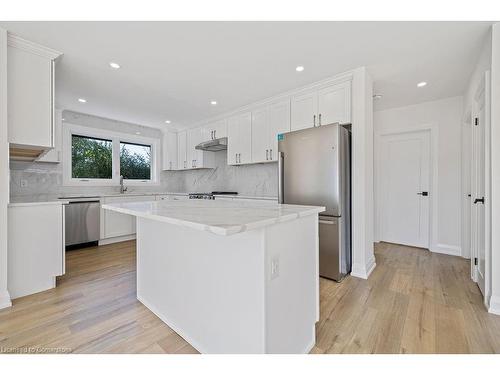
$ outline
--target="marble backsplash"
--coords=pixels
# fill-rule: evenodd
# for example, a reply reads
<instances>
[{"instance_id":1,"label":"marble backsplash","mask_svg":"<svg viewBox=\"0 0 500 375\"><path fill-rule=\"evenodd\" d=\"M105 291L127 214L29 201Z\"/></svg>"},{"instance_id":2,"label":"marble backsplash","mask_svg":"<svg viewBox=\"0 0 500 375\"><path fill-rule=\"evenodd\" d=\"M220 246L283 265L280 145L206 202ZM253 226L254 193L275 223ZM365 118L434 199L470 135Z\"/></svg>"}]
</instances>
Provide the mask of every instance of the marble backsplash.
<instances>
[{"instance_id":1,"label":"marble backsplash","mask_svg":"<svg viewBox=\"0 0 500 375\"><path fill-rule=\"evenodd\" d=\"M161 171L160 176L160 184L152 186L129 187L128 192L152 192L156 193L181 192L236 191L239 195L269 197L276 197L278 188L277 163L234 166L227 166L227 151L218 151L215 158L216 168L212 169L177 171ZM105 187L87 187L63 186L62 163L57 164L37 162L14 162L10 162L10 191L11 201L39 201L50 200L67 195L92 195L111 194L119 192L119 186ZM69 111L63 111L65 122L91 127L132 134L139 132L145 136L161 138L161 130Z\"/></svg>"},{"instance_id":2,"label":"marble backsplash","mask_svg":"<svg viewBox=\"0 0 500 375\"><path fill-rule=\"evenodd\" d=\"M277 163L234 166L228 166L226 160L227 152L219 151L216 155L216 169L177 171L161 171L160 176L160 185L145 187L129 187L129 192L200 192L223 191L234 191L241 195L250 196L277 197ZM21 162L10 162L10 189L11 201L37 201L52 200L64 195L94 195L119 193L119 186L105 187L86 187L64 186L62 182L62 164Z\"/></svg>"}]
</instances>

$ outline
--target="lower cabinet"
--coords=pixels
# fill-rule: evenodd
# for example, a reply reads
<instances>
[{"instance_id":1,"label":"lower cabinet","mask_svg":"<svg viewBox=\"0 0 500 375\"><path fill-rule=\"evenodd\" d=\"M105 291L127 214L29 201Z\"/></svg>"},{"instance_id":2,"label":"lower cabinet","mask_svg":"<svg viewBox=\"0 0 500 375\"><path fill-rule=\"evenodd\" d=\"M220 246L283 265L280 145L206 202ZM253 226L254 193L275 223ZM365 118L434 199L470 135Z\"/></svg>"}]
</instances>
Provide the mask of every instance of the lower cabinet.
<instances>
[{"instance_id":1,"label":"lower cabinet","mask_svg":"<svg viewBox=\"0 0 500 375\"><path fill-rule=\"evenodd\" d=\"M135 235L136 231L136 221L134 216L119 213L107 210L101 209L101 241L116 238L118 240L127 239L125 237L129 237ZM151 195L149 196L130 196L108 197L101 198L101 205L104 204L126 202L155 201L155 195ZM114 241L103 241L106 242L116 242Z\"/></svg>"},{"instance_id":2,"label":"lower cabinet","mask_svg":"<svg viewBox=\"0 0 500 375\"><path fill-rule=\"evenodd\" d=\"M7 278L9 294L12 299L54 288L56 283L56 277L65 274L65 234L64 205L60 204L42 204L18 205L14 204L8 207L8 252L7 257L8 267Z\"/></svg>"}]
</instances>

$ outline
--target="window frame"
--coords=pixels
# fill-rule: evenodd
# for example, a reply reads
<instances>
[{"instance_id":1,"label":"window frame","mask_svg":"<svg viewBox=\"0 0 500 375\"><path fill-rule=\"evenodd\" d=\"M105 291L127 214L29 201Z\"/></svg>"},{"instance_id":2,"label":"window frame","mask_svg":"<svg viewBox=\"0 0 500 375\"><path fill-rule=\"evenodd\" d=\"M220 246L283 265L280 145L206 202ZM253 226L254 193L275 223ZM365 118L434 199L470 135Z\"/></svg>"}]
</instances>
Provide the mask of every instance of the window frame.
<instances>
[{"instance_id":1,"label":"window frame","mask_svg":"<svg viewBox=\"0 0 500 375\"><path fill-rule=\"evenodd\" d=\"M160 163L161 162L160 155L159 139L111 131L73 124L65 122L63 128L63 157L62 161L63 167L63 186L119 186L120 182L120 142L139 144L151 147L151 180L124 179L124 186L144 186L159 185ZM112 179L87 178L72 178L72 135L94 138L103 139L112 141Z\"/></svg>"}]
</instances>

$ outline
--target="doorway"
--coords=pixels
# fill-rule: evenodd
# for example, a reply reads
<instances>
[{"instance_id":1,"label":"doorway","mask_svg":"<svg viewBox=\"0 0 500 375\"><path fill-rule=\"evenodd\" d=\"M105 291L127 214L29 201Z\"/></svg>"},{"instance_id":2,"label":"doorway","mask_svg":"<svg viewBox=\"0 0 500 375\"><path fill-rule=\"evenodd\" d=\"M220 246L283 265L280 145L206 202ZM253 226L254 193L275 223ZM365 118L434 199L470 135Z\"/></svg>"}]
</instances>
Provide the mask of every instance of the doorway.
<instances>
[{"instance_id":1,"label":"doorway","mask_svg":"<svg viewBox=\"0 0 500 375\"><path fill-rule=\"evenodd\" d=\"M416 247L429 248L431 184L431 129L380 135L380 162L379 166L380 178L379 191L380 203L379 207L380 217L380 225L379 232L381 241L401 244Z\"/></svg>"},{"instance_id":2,"label":"doorway","mask_svg":"<svg viewBox=\"0 0 500 375\"><path fill-rule=\"evenodd\" d=\"M479 85L473 100L472 107L473 111L472 122L472 152L471 175L471 262L472 278L478 285L484 298L488 294L486 281L487 275L486 276L487 265L489 261L487 250L490 246L489 241L489 218L486 214L488 211L489 200L487 175L489 155L489 145L486 140L490 139L489 130L489 72L486 72L484 78Z\"/></svg>"}]
</instances>

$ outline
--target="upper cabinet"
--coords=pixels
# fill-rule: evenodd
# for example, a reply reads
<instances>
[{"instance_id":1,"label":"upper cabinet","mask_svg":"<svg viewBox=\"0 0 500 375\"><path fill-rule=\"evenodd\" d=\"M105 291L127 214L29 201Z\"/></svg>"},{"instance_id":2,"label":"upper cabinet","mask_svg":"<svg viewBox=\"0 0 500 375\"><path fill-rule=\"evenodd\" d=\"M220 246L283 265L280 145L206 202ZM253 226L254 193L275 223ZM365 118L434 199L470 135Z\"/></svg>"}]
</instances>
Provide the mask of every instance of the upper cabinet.
<instances>
[{"instance_id":1,"label":"upper cabinet","mask_svg":"<svg viewBox=\"0 0 500 375\"><path fill-rule=\"evenodd\" d=\"M190 129L187 132L187 157L188 169L214 168L214 158L215 156L213 152L197 150L195 148L196 146L204 141L204 129L200 127L196 128Z\"/></svg>"},{"instance_id":2,"label":"upper cabinet","mask_svg":"<svg viewBox=\"0 0 500 375\"><path fill-rule=\"evenodd\" d=\"M61 53L9 34L8 39L8 90L8 135L10 146L11 158L33 160L50 149L55 147L55 118L54 99L55 61Z\"/></svg>"},{"instance_id":3,"label":"upper cabinet","mask_svg":"<svg viewBox=\"0 0 500 375\"><path fill-rule=\"evenodd\" d=\"M187 157L187 131L180 131L177 135L178 147L177 145L178 155L177 161L178 163L178 169L181 170L186 169L188 168Z\"/></svg>"},{"instance_id":4,"label":"upper cabinet","mask_svg":"<svg viewBox=\"0 0 500 375\"><path fill-rule=\"evenodd\" d=\"M351 122L351 81L341 82L321 89L309 92L292 97L291 104L291 131L335 123L347 124Z\"/></svg>"},{"instance_id":5,"label":"upper cabinet","mask_svg":"<svg viewBox=\"0 0 500 375\"><path fill-rule=\"evenodd\" d=\"M178 163L177 161L178 155L177 133L168 131L163 133L162 154L162 170L178 170Z\"/></svg>"},{"instance_id":6,"label":"upper cabinet","mask_svg":"<svg viewBox=\"0 0 500 375\"><path fill-rule=\"evenodd\" d=\"M213 152L197 150L195 148L197 145L204 141L204 128L199 127L178 132L177 135L177 141L178 169L180 170L210 168L215 168L214 164L215 156Z\"/></svg>"},{"instance_id":7,"label":"upper cabinet","mask_svg":"<svg viewBox=\"0 0 500 375\"><path fill-rule=\"evenodd\" d=\"M284 100L252 111L252 130L251 134L252 160L253 163L269 162L277 161L277 140L278 134L285 133L290 131L290 100Z\"/></svg>"},{"instance_id":8,"label":"upper cabinet","mask_svg":"<svg viewBox=\"0 0 500 375\"><path fill-rule=\"evenodd\" d=\"M62 145L62 110L57 109L55 110L54 127L54 148L50 149L47 153L36 159L37 162L56 163L61 163Z\"/></svg>"},{"instance_id":9,"label":"upper cabinet","mask_svg":"<svg viewBox=\"0 0 500 375\"><path fill-rule=\"evenodd\" d=\"M252 130L252 112L246 112L232 117L228 120L227 133L228 138L227 161L228 164L233 165L247 164L252 162L252 140L251 136Z\"/></svg>"},{"instance_id":10,"label":"upper cabinet","mask_svg":"<svg viewBox=\"0 0 500 375\"><path fill-rule=\"evenodd\" d=\"M203 141L205 141L217 139L227 137L227 122L225 119L221 120L220 120L212 122L208 124L203 127Z\"/></svg>"}]
</instances>

